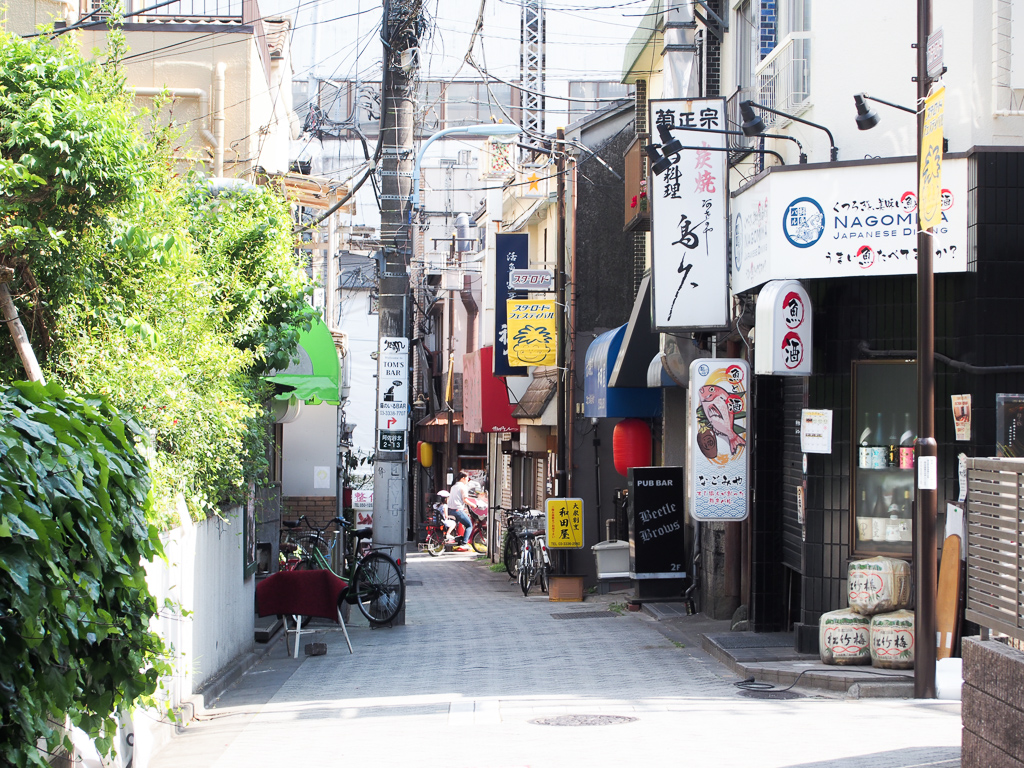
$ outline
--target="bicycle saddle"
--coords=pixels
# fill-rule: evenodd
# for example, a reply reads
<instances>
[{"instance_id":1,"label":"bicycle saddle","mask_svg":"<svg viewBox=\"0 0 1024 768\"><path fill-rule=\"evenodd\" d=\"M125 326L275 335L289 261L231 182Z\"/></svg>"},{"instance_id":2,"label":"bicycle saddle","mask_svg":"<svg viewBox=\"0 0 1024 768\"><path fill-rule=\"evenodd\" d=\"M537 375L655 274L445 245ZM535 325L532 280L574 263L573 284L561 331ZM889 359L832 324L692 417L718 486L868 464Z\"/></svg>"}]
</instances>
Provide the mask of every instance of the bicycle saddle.
<instances>
[{"instance_id":1,"label":"bicycle saddle","mask_svg":"<svg viewBox=\"0 0 1024 768\"><path fill-rule=\"evenodd\" d=\"M354 536L358 539L372 539L372 527L362 527L354 530Z\"/></svg>"}]
</instances>

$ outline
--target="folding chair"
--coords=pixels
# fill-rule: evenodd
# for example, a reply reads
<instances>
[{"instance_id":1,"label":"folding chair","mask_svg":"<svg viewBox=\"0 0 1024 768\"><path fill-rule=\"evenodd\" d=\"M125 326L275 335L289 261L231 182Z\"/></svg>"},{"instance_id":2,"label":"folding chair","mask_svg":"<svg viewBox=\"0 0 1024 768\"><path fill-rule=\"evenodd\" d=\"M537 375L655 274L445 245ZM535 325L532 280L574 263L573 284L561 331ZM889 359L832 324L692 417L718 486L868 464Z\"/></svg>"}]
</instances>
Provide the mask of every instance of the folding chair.
<instances>
[{"instance_id":1,"label":"folding chair","mask_svg":"<svg viewBox=\"0 0 1024 768\"><path fill-rule=\"evenodd\" d=\"M303 631L309 633L313 631L302 627L303 617L317 617L335 621L341 626L351 655L353 651L338 601L347 588L347 583L327 570L295 570L275 573L259 582L256 587L256 610L260 617L275 615L281 616L290 615L295 619L295 629L288 629L286 624L286 651L288 635L294 635L293 658L297 658L300 639Z\"/></svg>"}]
</instances>

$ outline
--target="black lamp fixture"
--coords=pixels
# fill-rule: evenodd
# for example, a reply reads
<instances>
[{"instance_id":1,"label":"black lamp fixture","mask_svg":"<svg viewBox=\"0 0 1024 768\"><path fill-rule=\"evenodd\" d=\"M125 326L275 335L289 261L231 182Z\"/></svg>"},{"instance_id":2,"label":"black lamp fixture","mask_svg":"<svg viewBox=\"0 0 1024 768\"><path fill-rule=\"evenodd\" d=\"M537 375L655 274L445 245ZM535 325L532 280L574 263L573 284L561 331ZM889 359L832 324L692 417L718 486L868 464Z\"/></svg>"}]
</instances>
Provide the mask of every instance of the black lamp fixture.
<instances>
[{"instance_id":1,"label":"black lamp fixture","mask_svg":"<svg viewBox=\"0 0 1024 768\"><path fill-rule=\"evenodd\" d=\"M866 93L854 94L854 99L857 112L856 123L859 130L868 130L877 125L881 118L878 115L866 102L868 100L874 101L912 114L916 114L915 110L907 107L870 96Z\"/></svg>"},{"instance_id":2,"label":"black lamp fixture","mask_svg":"<svg viewBox=\"0 0 1024 768\"><path fill-rule=\"evenodd\" d=\"M662 152L666 157L677 155L682 149L682 145L680 141L672 136L670 128L664 124L659 124L657 128L662 140Z\"/></svg>"},{"instance_id":3,"label":"black lamp fixture","mask_svg":"<svg viewBox=\"0 0 1024 768\"><path fill-rule=\"evenodd\" d=\"M670 167L673 163L667 157L663 157L659 151L658 145L650 144L643 147L649 158L651 165L651 170L655 175L659 175Z\"/></svg>"},{"instance_id":4,"label":"black lamp fixture","mask_svg":"<svg viewBox=\"0 0 1024 768\"><path fill-rule=\"evenodd\" d=\"M763 119L754 112L754 107L821 130L825 131L829 138L831 151L830 156L832 161L836 161L838 157L838 150L835 144L831 131L823 126L749 100L746 100L740 103L740 109L742 120L741 129L744 135L750 137L763 134L765 127Z\"/></svg>"}]
</instances>

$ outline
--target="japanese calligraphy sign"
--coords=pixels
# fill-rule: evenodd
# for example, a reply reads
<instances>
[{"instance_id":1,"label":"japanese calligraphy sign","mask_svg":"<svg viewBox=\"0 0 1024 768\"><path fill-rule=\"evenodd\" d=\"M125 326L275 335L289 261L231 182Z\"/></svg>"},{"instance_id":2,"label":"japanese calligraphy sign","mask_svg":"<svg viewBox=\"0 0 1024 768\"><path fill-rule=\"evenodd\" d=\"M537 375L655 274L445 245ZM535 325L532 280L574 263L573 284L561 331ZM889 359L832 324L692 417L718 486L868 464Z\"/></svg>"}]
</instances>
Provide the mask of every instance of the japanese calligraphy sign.
<instances>
[{"instance_id":1,"label":"japanese calligraphy sign","mask_svg":"<svg viewBox=\"0 0 1024 768\"><path fill-rule=\"evenodd\" d=\"M583 500L579 498L548 498L546 502L547 524L547 542L549 549L579 549L583 547Z\"/></svg>"},{"instance_id":2,"label":"japanese calligraphy sign","mask_svg":"<svg viewBox=\"0 0 1024 768\"><path fill-rule=\"evenodd\" d=\"M743 520L748 516L749 489L748 409L749 367L743 359L704 358L693 361L690 367L689 410L688 489L691 516L703 521Z\"/></svg>"},{"instance_id":3,"label":"japanese calligraphy sign","mask_svg":"<svg viewBox=\"0 0 1024 768\"><path fill-rule=\"evenodd\" d=\"M942 225L942 191L943 139L944 87L938 89L926 98L919 173L920 217L920 227L926 230Z\"/></svg>"},{"instance_id":4,"label":"japanese calligraphy sign","mask_svg":"<svg viewBox=\"0 0 1024 768\"><path fill-rule=\"evenodd\" d=\"M721 328L728 327L727 240L727 167L726 134L705 131L726 129L724 99L693 99L689 100L651 100L651 126L668 126L683 145L702 147L706 149L684 150L670 159L672 164L664 172L649 179L652 222L653 328L660 331Z\"/></svg>"},{"instance_id":5,"label":"japanese calligraphy sign","mask_svg":"<svg viewBox=\"0 0 1024 768\"><path fill-rule=\"evenodd\" d=\"M494 347L493 372L494 376L526 376L526 368L509 362L508 355L508 332L506 311L508 298L515 298L518 294L510 288L510 277L515 270L526 270L529 266L528 248L529 236L525 234L502 234L495 235L496 260L494 287L495 293Z\"/></svg>"},{"instance_id":6,"label":"japanese calligraphy sign","mask_svg":"<svg viewBox=\"0 0 1024 768\"><path fill-rule=\"evenodd\" d=\"M647 579L683 578L687 575L685 567L685 508L684 475L682 467L637 467L629 470L630 536L630 570L632 578Z\"/></svg>"},{"instance_id":7,"label":"japanese calligraphy sign","mask_svg":"<svg viewBox=\"0 0 1024 768\"><path fill-rule=\"evenodd\" d=\"M378 394L377 411L378 451L405 451L405 434L408 428L408 371L409 339L402 337L381 337L378 353Z\"/></svg>"},{"instance_id":8,"label":"japanese calligraphy sign","mask_svg":"<svg viewBox=\"0 0 1024 768\"><path fill-rule=\"evenodd\" d=\"M755 346L754 370L758 375L808 376L812 371L812 309L809 295L799 281L787 281L772 281L762 287L757 299L755 323L758 330Z\"/></svg>"},{"instance_id":9,"label":"japanese calligraphy sign","mask_svg":"<svg viewBox=\"0 0 1024 768\"><path fill-rule=\"evenodd\" d=\"M551 366L556 364L557 347L556 328L556 302L552 300L535 301L510 299L507 303L508 362L512 366Z\"/></svg>"},{"instance_id":10,"label":"japanese calligraphy sign","mask_svg":"<svg viewBox=\"0 0 1024 768\"><path fill-rule=\"evenodd\" d=\"M732 291L745 292L770 280L917 274L918 215L916 165L912 162L867 161L863 164L824 169L802 166L783 172L772 171L734 197L731 204ZM933 229L933 263L935 273L967 271L967 158L946 158L942 165L940 221Z\"/></svg>"}]
</instances>

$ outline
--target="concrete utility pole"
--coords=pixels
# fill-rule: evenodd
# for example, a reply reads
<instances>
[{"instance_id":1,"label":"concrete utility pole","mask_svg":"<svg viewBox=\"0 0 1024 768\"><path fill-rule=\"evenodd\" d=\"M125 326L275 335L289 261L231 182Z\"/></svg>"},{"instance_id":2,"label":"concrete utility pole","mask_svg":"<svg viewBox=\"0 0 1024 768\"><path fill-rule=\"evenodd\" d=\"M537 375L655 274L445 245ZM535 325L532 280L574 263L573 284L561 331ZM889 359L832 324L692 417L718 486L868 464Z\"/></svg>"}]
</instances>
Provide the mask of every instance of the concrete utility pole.
<instances>
[{"instance_id":1,"label":"concrete utility pole","mask_svg":"<svg viewBox=\"0 0 1024 768\"><path fill-rule=\"evenodd\" d=\"M382 36L383 42L381 208L381 240L384 248L383 271L379 277L379 339L405 339L404 349L406 378L390 396L385 390L395 389L394 381L382 375L382 359L378 359L378 411L383 400L400 398L408 404L409 306L409 266L413 249L411 210L412 175L414 155L414 85L418 62L418 38L422 22L420 0L385 0ZM409 526L408 459L408 417L404 416L392 429L378 420L374 484L373 540L375 544L387 546L404 569ZM404 607L394 623L404 624ZM384 356L379 342L377 355Z\"/></svg>"}]
</instances>

